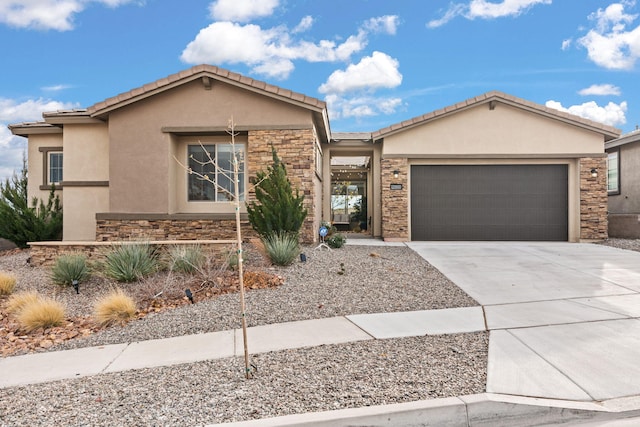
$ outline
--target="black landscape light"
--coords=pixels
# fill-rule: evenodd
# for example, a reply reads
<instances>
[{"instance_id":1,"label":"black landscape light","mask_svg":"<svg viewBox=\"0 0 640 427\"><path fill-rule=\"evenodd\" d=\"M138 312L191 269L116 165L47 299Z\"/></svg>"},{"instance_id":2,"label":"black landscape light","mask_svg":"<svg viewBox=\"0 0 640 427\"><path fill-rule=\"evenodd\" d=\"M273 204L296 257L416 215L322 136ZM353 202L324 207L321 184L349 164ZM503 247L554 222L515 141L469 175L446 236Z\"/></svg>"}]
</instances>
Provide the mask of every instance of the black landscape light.
<instances>
[{"instance_id":1,"label":"black landscape light","mask_svg":"<svg viewBox=\"0 0 640 427\"><path fill-rule=\"evenodd\" d=\"M74 288L77 294L79 294L79 284L78 280L72 280L72 285Z\"/></svg>"},{"instance_id":2,"label":"black landscape light","mask_svg":"<svg viewBox=\"0 0 640 427\"><path fill-rule=\"evenodd\" d=\"M304 253L300 253L300 261L302 262L306 262L307 259L305 254Z\"/></svg>"},{"instance_id":3,"label":"black landscape light","mask_svg":"<svg viewBox=\"0 0 640 427\"><path fill-rule=\"evenodd\" d=\"M189 301L193 304L194 304L194 300L193 295L190 289L188 288L186 289L185 290L185 294Z\"/></svg>"}]
</instances>

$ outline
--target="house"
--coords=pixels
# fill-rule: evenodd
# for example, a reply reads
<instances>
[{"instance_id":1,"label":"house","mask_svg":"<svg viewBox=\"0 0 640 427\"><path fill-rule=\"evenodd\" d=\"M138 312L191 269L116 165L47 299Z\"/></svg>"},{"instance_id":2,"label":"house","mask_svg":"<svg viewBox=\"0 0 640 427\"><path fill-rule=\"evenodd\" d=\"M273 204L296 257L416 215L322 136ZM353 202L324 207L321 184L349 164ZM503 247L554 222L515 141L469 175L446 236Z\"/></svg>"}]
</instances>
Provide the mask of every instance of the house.
<instances>
[{"instance_id":1,"label":"house","mask_svg":"<svg viewBox=\"0 0 640 427\"><path fill-rule=\"evenodd\" d=\"M640 238L640 130L636 130L611 141L606 142L605 147L608 165L607 188L609 196L608 204L609 216L609 236L623 238Z\"/></svg>"},{"instance_id":2,"label":"house","mask_svg":"<svg viewBox=\"0 0 640 427\"><path fill-rule=\"evenodd\" d=\"M57 183L64 207L64 242L116 241L143 237L150 240L229 239L235 235L234 209L224 194L189 175L180 163L196 168L203 144L222 162L229 162L229 118L235 123L236 141L243 151L240 180L243 188L249 188L249 178L270 164L272 145L286 166L291 183L303 192L308 213L301 234L305 242L317 241L317 231L322 221L333 221L346 227L355 226L373 236L391 240L542 240L577 241L607 238L606 142L619 137L619 130L496 91L373 132L332 134L325 102L209 65L199 65L82 109L45 113L41 122L9 125L13 134L28 137L29 196L46 197L52 185ZM216 181L226 186L225 177L216 175ZM243 212L245 232L252 233ZM357 213L360 217L356 224L351 224Z\"/></svg>"}]
</instances>

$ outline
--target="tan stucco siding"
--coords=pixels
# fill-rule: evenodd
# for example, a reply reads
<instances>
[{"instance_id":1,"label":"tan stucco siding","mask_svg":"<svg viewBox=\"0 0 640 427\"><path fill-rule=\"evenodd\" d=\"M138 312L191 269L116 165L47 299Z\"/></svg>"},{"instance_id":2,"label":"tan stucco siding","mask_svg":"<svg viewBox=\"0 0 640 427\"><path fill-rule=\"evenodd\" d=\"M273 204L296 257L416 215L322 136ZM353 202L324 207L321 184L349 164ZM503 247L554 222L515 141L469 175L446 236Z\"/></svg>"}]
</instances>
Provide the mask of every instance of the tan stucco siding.
<instances>
[{"instance_id":1,"label":"tan stucco siding","mask_svg":"<svg viewBox=\"0 0 640 427\"><path fill-rule=\"evenodd\" d=\"M65 199L63 221L63 240L68 241L94 241L96 236L96 212L105 212L108 208L109 191L108 187L66 187L64 190Z\"/></svg>"},{"instance_id":2,"label":"tan stucco siding","mask_svg":"<svg viewBox=\"0 0 640 427\"><path fill-rule=\"evenodd\" d=\"M97 181L109 181L109 143L108 126L105 122L100 124L69 124L64 126L64 181L78 182Z\"/></svg>"},{"instance_id":3,"label":"tan stucco siding","mask_svg":"<svg viewBox=\"0 0 640 427\"><path fill-rule=\"evenodd\" d=\"M640 200L637 196L640 192L640 141L635 143L623 145L619 147L618 159L620 165L618 171L620 179L620 194L613 194L609 196L609 211L613 214L636 214L640 213Z\"/></svg>"},{"instance_id":4,"label":"tan stucco siding","mask_svg":"<svg viewBox=\"0 0 640 427\"><path fill-rule=\"evenodd\" d=\"M424 157L443 156L448 157L475 156L520 156L533 157L537 156L572 155L583 157L585 153L602 153L604 149L603 138L601 134L593 132L501 103L497 103L492 111L487 103L458 112L454 115L443 117L389 136L384 138L383 157Z\"/></svg>"},{"instance_id":5,"label":"tan stucco siding","mask_svg":"<svg viewBox=\"0 0 640 427\"><path fill-rule=\"evenodd\" d=\"M40 186L46 185L45 178L47 172L43 170L45 153L40 151L41 148L50 147L63 147L63 134L60 133L56 134L35 134L29 136L27 158L28 181L27 192L30 203L34 197L45 201L48 199L50 190L45 189L41 190ZM57 191L58 195L62 201L62 191ZM63 156L63 168L66 161Z\"/></svg>"},{"instance_id":6,"label":"tan stucco siding","mask_svg":"<svg viewBox=\"0 0 640 427\"><path fill-rule=\"evenodd\" d=\"M177 174L173 158L175 138L170 132L162 131L168 128L225 128L232 116L237 126L246 126L271 128L297 126L311 127L313 123L310 111L222 83L214 82L208 91L199 80L167 91L115 111L109 116L110 158L110 211L126 213L144 212L155 213L168 213L177 208L179 201L172 196L177 184L168 181Z\"/></svg>"}]
</instances>

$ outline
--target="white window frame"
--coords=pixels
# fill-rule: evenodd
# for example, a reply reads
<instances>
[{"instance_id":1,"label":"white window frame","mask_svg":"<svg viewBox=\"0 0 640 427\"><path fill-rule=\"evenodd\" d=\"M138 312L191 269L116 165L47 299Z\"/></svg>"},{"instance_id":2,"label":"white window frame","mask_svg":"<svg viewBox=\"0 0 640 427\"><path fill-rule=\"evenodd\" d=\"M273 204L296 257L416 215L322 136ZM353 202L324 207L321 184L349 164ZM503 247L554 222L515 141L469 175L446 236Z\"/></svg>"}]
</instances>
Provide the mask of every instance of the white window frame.
<instances>
[{"instance_id":1,"label":"white window frame","mask_svg":"<svg viewBox=\"0 0 640 427\"><path fill-rule=\"evenodd\" d=\"M47 185L61 185L64 178L63 155L63 151L47 151ZM60 175L60 179L56 180L52 179L54 168ZM59 156L59 162L54 161L54 156L57 157ZM53 165L59 163L59 164L55 166Z\"/></svg>"},{"instance_id":2,"label":"white window frame","mask_svg":"<svg viewBox=\"0 0 640 427\"><path fill-rule=\"evenodd\" d=\"M619 150L607 152L607 189L609 195L615 195L620 194L620 154Z\"/></svg>"}]
</instances>

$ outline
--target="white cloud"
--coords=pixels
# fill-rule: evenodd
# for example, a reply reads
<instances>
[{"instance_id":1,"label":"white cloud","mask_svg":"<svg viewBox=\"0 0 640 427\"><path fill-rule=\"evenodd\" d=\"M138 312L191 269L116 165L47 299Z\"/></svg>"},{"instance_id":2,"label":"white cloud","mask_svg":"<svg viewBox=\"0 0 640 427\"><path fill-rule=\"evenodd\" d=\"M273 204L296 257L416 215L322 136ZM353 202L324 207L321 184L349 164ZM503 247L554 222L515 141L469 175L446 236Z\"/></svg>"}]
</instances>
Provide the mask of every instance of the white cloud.
<instances>
[{"instance_id":1,"label":"white cloud","mask_svg":"<svg viewBox=\"0 0 640 427\"><path fill-rule=\"evenodd\" d=\"M255 18L270 16L279 4L279 0L217 0L212 2L209 8L211 16L214 20L221 21L247 22Z\"/></svg>"},{"instance_id":2,"label":"white cloud","mask_svg":"<svg viewBox=\"0 0 640 427\"><path fill-rule=\"evenodd\" d=\"M587 88L583 89L578 92L579 94L584 96L593 95L598 95L602 96L609 95L613 95L618 96L622 94L620 88L611 84L602 84L598 85L594 84Z\"/></svg>"},{"instance_id":3,"label":"white cloud","mask_svg":"<svg viewBox=\"0 0 640 427\"><path fill-rule=\"evenodd\" d=\"M562 41L561 49L563 50L563 51L568 49L572 45L573 41L572 39L566 39Z\"/></svg>"},{"instance_id":4,"label":"white cloud","mask_svg":"<svg viewBox=\"0 0 640 427\"><path fill-rule=\"evenodd\" d=\"M91 3L98 3L110 7L117 7L131 2L135 0L2 0L0 3L0 22L14 27L23 28L31 28L41 30L50 30L65 31L72 30L74 26L73 22L75 15L81 12Z\"/></svg>"},{"instance_id":5,"label":"white cloud","mask_svg":"<svg viewBox=\"0 0 640 427\"><path fill-rule=\"evenodd\" d=\"M446 24L457 16L462 16L468 19L472 20L476 18L485 19L493 19L511 16L517 16L525 12L531 8L539 4L551 4L553 0L503 0L497 3L485 0L471 0L468 4L456 3L451 5L444 14L442 18L429 21L427 27L432 28L436 28Z\"/></svg>"},{"instance_id":6,"label":"white cloud","mask_svg":"<svg viewBox=\"0 0 640 427\"><path fill-rule=\"evenodd\" d=\"M394 32L397 18L389 17L381 17L367 21L357 32L341 43L329 40L313 42L292 38L292 33L285 25L266 29L254 24L243 24L228 22L215 22L200 31L193 41L188 44L181 55L181 60L186 63L195 64L203 63L228 64L242 63L251 66L253 72L275 78L284 79L293 71L295 60L303 60L311 62L325 62L346 61L355 53L365 48L368 42L368 35L373 31ZM303 20L302 25L309 25L308 20Z\"/></svg>"},{"instance_id":7,"label":"white cloud","mask_svg":"<svg viewBox=\"0 0 640 427\"><path fill-rule=\"evenodd\" d=\"M304 32L310 29L312 26L314 22L313 17L309 16L304 16L301 20L297 26L291 31L294 33L299 33Z\"/></svg>"},{"instance_id":8,"label":"white cloud","mask_svg":"<svg viewBox=\"0 0 640 427\"><path fill-rule=\"evenodd\" d=\"M631 7L635 6L635 1L624 1L610 5L605 9L599 9L588 17L595 22L595 28L588 31L586 35L579 40L580 45L586 48L590 59L599 66L609 69L617 69L628 70L633 68L640 55L640 25L627 31L627 25L632 24L638 15L628 14L624 12L625 7Z\"/></svg>"},{"instance_id":9,"label":"white cloud","mask_svg":"<svg viewBox=\"0 0 640 427\"><path fill-rule=\"evenodd\" d=\"M42 112L47 111L52 111L77 107L77 105L52 100L42 99L29 100L22 102L18 102L14 100L5 98L0 98L0 179L4 179L10 177L13 171L19 171L22 167L22 157L26 150L26 139L12 135L7 126L8 124L22 122L35 121L42 120Z\"/></svg>"},{"instance_id":10,"label":"white cloud","mask_svg":"<svg viewBox=\"0 0 640 427\"><path fill-rule=\"evenodd\" d=\"M371 56L364 57L359 63L349 65L345 71L339 70L332 73L326 82L319 87L319 93L326 93L339 94L350 92L364 90L372 90L382 88L391 88L399 86L402 81L402 74L398 71L399 63L397 60L384 53L375 51Z\"/></svg>"},{"instance_id":11,"label":"white cloud","mask_svg":"<svg viewBox=\"0 0 640 427\"><path fill-rule=\"evenodd\" d=\"M395 35L399 24L399 20L398 16L394 15L385 15L385 16L373 18L369 19L363 26L363 28L372 32L377 33L384 33L392 35Z\"/></svg>"},{"instance_id":12,"label":"white cloud","mask_svg":"<svg viewBox=\"0 0 640 427\"><path fill-rule=\"evenodd\" d=\"M401 98L391 98L368 96L360 96L347 98L336 94L330 94L326 98L329 113L332 120L342 119L354 117L356 118L372 116L383 114L392 114L398 110L403 104Z\"/></svg>"},{"instance_id":13,"label":"white cloud","mask_svg":"<svg viewBox=\"0 0 640 427\"><path fill-rule=\"evenodd\" d=\"M561 103L553 100L549 100L545 104L547 107L572 114L601 123L613 126L625 125L626 121L625 114L627 110L627 103L624 101L619 104L611 102L604 106L599 106L595 101L591 101L578 105L574 105L567 108L563 107Z\"/></svg>"},{"instance_id":14,"label":"white cloud","mask_svg":"<svg viewBox=\"0 0 640 427\"><path fill-rule=\"evenodd\" d=\"M68 89L72 87L71 85L63 84L59 84L57 85L45 86L41 88L43 91L50 92L57 92L62 91Z\"/></svg>"}]
</instances>

